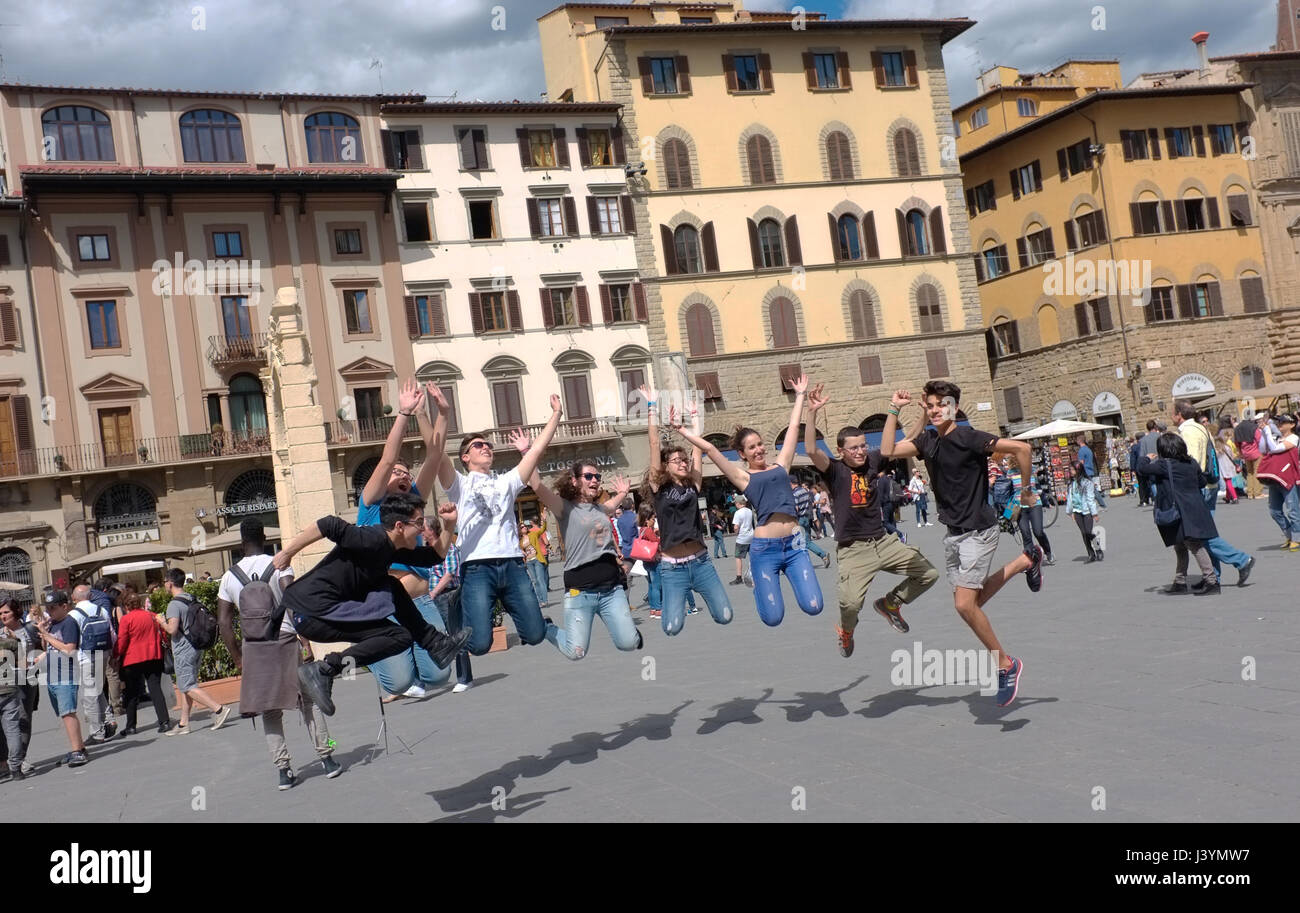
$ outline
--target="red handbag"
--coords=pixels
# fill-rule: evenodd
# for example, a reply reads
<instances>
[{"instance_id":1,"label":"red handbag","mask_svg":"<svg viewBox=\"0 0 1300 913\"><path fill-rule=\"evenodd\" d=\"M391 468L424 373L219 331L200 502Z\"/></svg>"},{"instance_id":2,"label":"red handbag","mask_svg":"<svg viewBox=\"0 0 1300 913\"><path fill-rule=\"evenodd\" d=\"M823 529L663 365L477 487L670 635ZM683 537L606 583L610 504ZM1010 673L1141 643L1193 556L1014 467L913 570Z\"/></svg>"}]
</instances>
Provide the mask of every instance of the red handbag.
<instances>
[{"instance_id":1,"label":"red handbag","mask_svg":"<svg viewBox=\"0 0 1300 913\"><path fill-rule=\"evenodd\" d=\"M635 538L630 551L630 557L635 560L648 561L653 561L657 560L659 545L658 541L645 538L643 533Z\"/></svg>"}]
</instances>

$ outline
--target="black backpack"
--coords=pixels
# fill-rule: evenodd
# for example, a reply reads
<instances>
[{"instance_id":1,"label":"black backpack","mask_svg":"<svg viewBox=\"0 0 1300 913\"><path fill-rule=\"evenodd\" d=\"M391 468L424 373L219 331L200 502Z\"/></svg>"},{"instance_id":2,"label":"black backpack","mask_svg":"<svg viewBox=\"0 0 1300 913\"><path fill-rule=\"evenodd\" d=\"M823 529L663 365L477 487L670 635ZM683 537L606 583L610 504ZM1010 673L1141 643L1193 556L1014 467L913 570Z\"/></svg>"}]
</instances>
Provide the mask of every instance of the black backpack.
<instances>
[{"instance_id":1,"label":"black backpack","mask_svg":"<svg viewBox=\"0 0 1300 913\"><path fill-rule=\"evenodd\" d=\"M273 564L268 564L262 573L255 578L250 579L245 571L236 564L229 571L243 586L236 600L243 638L247 642L277 641L285 612L276 588L271 584L277 569Z\"/></svg>"},{"instance_id":2,"label":"black backpack","mask_svg":"<svg viewBox=\"0 0 1300 913\"><path fill-rule=\"evenodd\" d=\"M188 594L184 594L183 597L176 597L189 604L188 619L182 624L182 634L195 649L202 651L214 647L218 636L218 624L216 618Z\"/></svg>"}]
</instances>

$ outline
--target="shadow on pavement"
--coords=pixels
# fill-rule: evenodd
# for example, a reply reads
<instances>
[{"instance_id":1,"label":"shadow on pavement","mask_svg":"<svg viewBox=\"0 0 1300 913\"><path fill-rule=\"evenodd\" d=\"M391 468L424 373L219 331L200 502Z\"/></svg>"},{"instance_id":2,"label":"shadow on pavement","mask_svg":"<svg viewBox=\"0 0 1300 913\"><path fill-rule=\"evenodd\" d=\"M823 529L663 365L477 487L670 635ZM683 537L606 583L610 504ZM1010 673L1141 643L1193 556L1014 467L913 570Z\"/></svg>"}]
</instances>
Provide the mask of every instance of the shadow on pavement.
<instances>
[{"instance_id":1,"label":"shadow on pavement","mask_svg":"<svg viewBox=\"0 0 1300 913\"><path fill-rule=\"evenodd\" d=\"M762 719L756 712L759 704L767 702L775 691L771 688L766 688L762 697L752 698L735 697L729 701L709 708L716 711L713 717L703 720L701 725L697 730L697 734L704 735L713 733L730 723L738 722L746 724L761 723Z\"/></svg>"},{"instance_id":2,"label":"shadow on pavement","mask_svg":"<svg viewBox=\"0 0 1300 913\"><path fill-rule=\"evenodd\" d=\"M882 693L868 700L865 707L854 712L868 719L882 718L899 710L915 707L936 707L965 702L977 725L999 724L1003 727L1002 731L1015 731L1030 723L1029 719L1009 720L1005 718L1033 704L1058 702L1059 698L1018 698L1008 707L998 707L992 696L978 693L940 697L923 694L924 688L911 688ZM934 687L953 687L949 686L929 686Z\"/></svg>"},{"instance_id":3,"label":"shadow on pavement","mask_svg":"<svg viewBox=\"0 0 1300 913\"><path fill-rule=\"evenodd\" d=\"M785 711L787 722L797 723L806 721L812 718L814 714L819 712L830 718L849 716L849 711L840 698L843 694L864 682L869 676L865 674L842 688L827 692L798 692L793 700L777 701Z\"/></svg>"}]
</instances>

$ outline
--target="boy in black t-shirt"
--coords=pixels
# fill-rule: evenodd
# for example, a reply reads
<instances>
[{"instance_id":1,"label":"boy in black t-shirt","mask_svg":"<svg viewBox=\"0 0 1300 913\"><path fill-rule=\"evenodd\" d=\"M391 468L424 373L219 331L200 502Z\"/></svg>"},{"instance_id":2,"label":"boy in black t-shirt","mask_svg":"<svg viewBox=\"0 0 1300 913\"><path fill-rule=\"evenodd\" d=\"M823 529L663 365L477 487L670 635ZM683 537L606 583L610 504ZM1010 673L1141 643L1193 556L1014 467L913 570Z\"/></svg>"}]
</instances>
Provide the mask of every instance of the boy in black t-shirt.
<instances>
[{"instance_id":1,"label":"boy in black t-shirt","mask_svg":"<svg viewBox=\"0 0 1300 913\"><path fill-rule=\"evenodd\" d=\"M887 457L919 457L925 461L938 507L939 520L949 528L944 540L948 575L955 591L954 599L957 612L999 662L997 705L1006 707L1015 699L1023 663L1004 652L982 608L1011 577L1025 571L1030 590L1036 592L1041 588L1042 549L1033 544L1003 568L992 572L999 534L996 515L988 500L988 457L1007 454L1016 457L1020 468L1022 507L1031 507L1038 502L1031 481L1031 446L956 423L960 388L951 382L931 380L924 385L924 408L931 425L914 440L894 441L899 412L913 401L906 389L894 392L882 436L882 453Z\"/></svg>"},{"instance_id":2,"label":"boy in black t-shirt","mask_svg":"<svg viewBox=\"0 0 1300 913\"><path fill-rule=\"evenodd\" d=\"M879 450L868 450L863 430L850 426L841 429L836 437L840 460L832 460L816 446L816 415L829 401L820 384L808 393L804 448L829 489L837 543L838 587L841 623L837 630L840 654L847 659L854 652L853 636L869 585L880 570L905 576L888 594L874 601L873 608L900 633L910 630L901 613L901 607L914 601L937 581L939 574L932 564L916 549L885 530L879 497L878 476L885 461Z\"/></svg>"}]
</instances>

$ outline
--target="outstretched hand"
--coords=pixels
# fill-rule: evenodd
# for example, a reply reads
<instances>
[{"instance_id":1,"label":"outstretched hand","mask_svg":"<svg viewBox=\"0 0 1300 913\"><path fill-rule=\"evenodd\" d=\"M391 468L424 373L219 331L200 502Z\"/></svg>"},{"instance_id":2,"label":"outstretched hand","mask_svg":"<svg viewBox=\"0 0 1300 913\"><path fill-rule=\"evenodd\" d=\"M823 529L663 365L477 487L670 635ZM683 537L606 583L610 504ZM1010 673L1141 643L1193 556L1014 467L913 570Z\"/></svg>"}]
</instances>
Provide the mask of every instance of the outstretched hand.
<instances>
[{"instance_id":1,"label":"outstretched hand","mask_svg":"<svg viewBox=\"0 0 1300 913\"><path fill-rule=\"evenodd\" d=\"M619 473L614 476L611 481L615 492L620 498L627 495L631 488L631 482L623 474Z\"/></svg>"},{"instance_id":2,"label":"outstretched hand","mask_svg":"<svg viewBox=\"0 0 1300 913\"><path fill-rule=\"evenodd\" d=\"M808 386L808 379L806 375L802 374L797 377L792 379L791 383L793 391L798 395L806 393Z\"/></svg>"},{"instance_id":3,"label":"outstretched hand","mask_svg":"<svg viewBox=\"0 0 1300 913\"><path fill-rule=\"evenodd\" d=\"M532 440L532 436L522 428L518 428L509 434L509 441L521 454L525 454L531 446Z\"/></svg>"},{"instance_id":4,"label":"outstretched hand","mask_svg":"<svg viewBox=\"0 0 1300 913\"><path fill-rule=\"evenodd\" d=\"M807 405L811 413L815 414L827 405L830 401L829 397L824 393L824 384L819 383L808 394Z\"/></svg>"},{"instance_id":5,"label":"outstretched hand","mask_svg":"<svg viewBox=\"0 0 1300 913\"><path fill-rule=\"evenodd\" d=\"M552 394L549 400L553 413L557 415L562 415L563 410L561 397L557 394Z\"/></svg>"},{"instance_id":6,"label":"outstretched hand","mask_svg":"<svg viewBox=\"0 0 1300 913\"><path fill-rule=\"evenodd\" d=\"M428 397L432 399L439 409L440 414L446 412L449 408L449 403L439 387L432 382L428 382L425 387Z\"/></svg>"},{"instance_id":7,"label":"outstretched hand","mask_svg":"<svg viewBox=\"0 0 1300 913\"><path fill-rule=\"evenodd\" d=\"M414 378L408 378L403 384L399 392L399 411L409 413L415 410L423 400L424 392Z\"/></svg>"}]
</instances>

